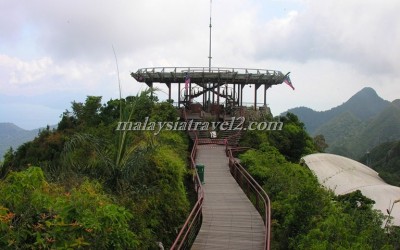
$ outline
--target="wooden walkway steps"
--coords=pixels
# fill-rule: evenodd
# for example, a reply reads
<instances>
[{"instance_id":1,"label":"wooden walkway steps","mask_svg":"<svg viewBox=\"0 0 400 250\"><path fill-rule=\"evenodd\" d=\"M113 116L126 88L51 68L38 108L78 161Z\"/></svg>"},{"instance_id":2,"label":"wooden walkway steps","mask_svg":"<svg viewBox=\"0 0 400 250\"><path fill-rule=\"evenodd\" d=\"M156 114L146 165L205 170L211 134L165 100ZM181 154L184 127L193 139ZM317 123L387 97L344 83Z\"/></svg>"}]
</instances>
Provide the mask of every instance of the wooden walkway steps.
<instances>
[{"instance_id":1,"label":"wooden walkway steps","mask_svg":"<svg viewBox=\"0 0 400 250\"><path fill-rule=\"evenodd\" d=\"M265 228L261 217L257 211L230 173L228 165L228 159L225 153L225 146L211 144L207 145L198 145L196 164L205 164L205 183L203 186L205 196L203 206L203 222L199 233L192 247L193 250L206 249L264 249Z\"/></svg>"}]
</instances>

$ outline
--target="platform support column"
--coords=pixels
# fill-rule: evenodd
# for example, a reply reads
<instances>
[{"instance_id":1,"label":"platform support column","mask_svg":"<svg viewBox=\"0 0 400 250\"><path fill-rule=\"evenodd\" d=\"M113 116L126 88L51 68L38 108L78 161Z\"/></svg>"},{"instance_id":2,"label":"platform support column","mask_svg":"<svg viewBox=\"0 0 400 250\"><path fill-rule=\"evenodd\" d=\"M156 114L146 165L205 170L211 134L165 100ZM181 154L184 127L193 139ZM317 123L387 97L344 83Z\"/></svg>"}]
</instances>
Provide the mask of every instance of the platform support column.
<instances>
[{"instance_id":1,"label":"platform support column","mask_svg":"<svg viewBox=\"0 0 400 250\"><path fill-rule=\"evenodd\" d=\"M168 99L171 100L171 83L164 83L167 85L168 89Z\"/></svg>"},{"instance_id":2,"label":"platform support column","mask_svg":"<svg viewBox=\"0 0 400 250\"><path fill-rule=\"evenodd\" d=\"M265 83L264 85L264 106L267 106L266 95L267 95L267 91L269 87L269 85L268 87Z\"/></svg>"},{"instance_id":3,"label":"platform support column","mask_svg":"<svg viewBox=\"0 0 400 250\"><path fill-rule=\"evenodd\" d=\"M217 93L218 93L217 98L217 106L219 106L220 100L220 85L218 82Z\"/></svg>"},{"instance_id":4,"label":"platform support column","mask_svg":"<svg viewBox=\"0 0 400 250\"><path fill-rule=\"evenodd\" d=\"M181 83L178 83L178 108L180 108L181 100Z\"/></svg>"},{"instance_id":5,"label":"platform support column","mask_svg":"<svg viewBox=\"0 0 400 250\"><path fill-rule=\"evenodd\" d=\"M266 97L267 87L268 86L264 85L264 103L263 101L264 105L265 107L266 105Z\"/></svg>"},{"instance_id":6,"label":"platform support column","mask_svg":"<svg viewBox=\"0 0 400 250\"><path fill-rule=\"evenodd\" d=\"M233 95L232 93L233 97L233 101L234 99L233 105L236 106L235 104L236 96L236 91L235 87L236 87L234 83L233 85Z\"/></svg>"},{"instance_id":7,"label":"platform support column","mask_svg":"<svg viewBox=\"0 0 400 250\"><path fill-rule=\"evenodd\" d=\"M255 84L254 89L254 110L257 110L257 91L260 86L262 85L258 83L259 84Z\"/></svg>"},{"instance_id":8,"label":"platform support column","mask_svg":"<svg viewBox=\"0 0 400 250\"><path fill-rule=\"evenodd\" d=\"M212 101L213 105L215 101L215 96L214 92L215 86L213 82L212 84Z\"/></svg>"},{"instance_id":9,"label":"platform support column","mask_svg":"<svg viewBox=\"0 0 400 250\"><path fill-rule=\"evenodd\" d=\"M245 84L240 84L240 106L243 106L243 89L245 86Z\"/></svg>"},{"instance_id":10,"label":"platform support column","mask_svg":"<svg viewBox=\"0 0 400 250\"><path fill-rule=\"evenodd\" d=\"M203 92L202 97L203 100L202 101L203 109L205 109L206 98L206 94L204 86L202 89Z\"/></svg>"},{"instance_id":11,"label":"platform support column","mask_svg":"<svg viewBox=\"0 0 400 250\"><path fill-rule=\"evenodd\" d=\"M189 94L188 97L189 105L190 105L192 98L192 83L190 80L189 87L189 91L188 89Z\"/></svg>"},{"instance_id":12,"label":"platform support column","mask_svg":"<svg viewBox=\"0 0 400 250\"><path fill-rule=\"evenodd\" d=\"M254 90L254 110L257 110L257 88L255 85Z\"/></svg>"}]
</instances>

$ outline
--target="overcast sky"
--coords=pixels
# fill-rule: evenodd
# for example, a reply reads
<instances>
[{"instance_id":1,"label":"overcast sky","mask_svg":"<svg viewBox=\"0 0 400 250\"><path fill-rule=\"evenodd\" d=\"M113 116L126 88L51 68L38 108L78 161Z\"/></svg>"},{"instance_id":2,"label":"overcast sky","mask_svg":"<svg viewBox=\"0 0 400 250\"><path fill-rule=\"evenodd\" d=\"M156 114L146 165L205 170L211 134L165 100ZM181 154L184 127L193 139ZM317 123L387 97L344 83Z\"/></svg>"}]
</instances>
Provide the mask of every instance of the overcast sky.
<instances>
[{"instance_id":1,"label":"overcast sky","mask_svg":"<svg viewBox=\"0 0 400 250\"><path fill-rule=\"evenodd\" d=\"M118 61L123 96L134 95L145 88L145 84L136 82L129 74L140 68L159 66L208 66L208 49L210 0L162 0L106 1L42 0L22 1L0 0L0 122L13 122L24 129L31 129L58 122L63 111L69 109L73 100L83 102L87 95L103 95L103 101L119 97L116 65L113 50L114 46ZM274 115L294 107L305 106L321 111L341 104L364 87L373 87L382 98L391 101L400 97L400 14L400 0L391 0L214 0L212 4L213 29L212 34L212 67L242 67L280 70L284 73L290 72L295 91L284 84L275 86L268 90L267 101ZM166 93L159 92L160 99L167 99ZM252 94L247 94L246 101L253 100Z\"/></svg>"}]
</instances>

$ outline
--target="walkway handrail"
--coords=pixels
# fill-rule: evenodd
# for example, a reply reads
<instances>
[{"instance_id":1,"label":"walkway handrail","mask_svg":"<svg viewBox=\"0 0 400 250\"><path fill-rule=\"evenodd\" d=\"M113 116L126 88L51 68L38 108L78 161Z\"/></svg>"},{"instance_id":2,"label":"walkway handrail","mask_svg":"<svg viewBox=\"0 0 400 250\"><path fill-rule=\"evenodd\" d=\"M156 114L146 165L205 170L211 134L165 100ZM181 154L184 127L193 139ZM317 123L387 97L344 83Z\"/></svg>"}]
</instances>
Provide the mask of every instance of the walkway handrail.
<instances>
[{"instance_id":1,"label":"walkway handrail","mask_svg":"<svg viewBox=\"0 0 400 250\"><path fill-rule=\"evenodd\" d=\"M281 72L276 70L260 69L238 68L213 68L209 69L208 67L154 67L150 68L143 68L139 69L135 72L131 72L131 76L138 82L153 83L155 82L160 83L184 83L188 76L190 77L191 83L195 83L202 86L204 89L204 83L210 82L213 83L221 83L226 82L238 84L257 84L269 86L281 84L284 82L286 75Z\"/></svg>"},{"instance_id":2,"label":"walkway handrail","mask_svg":"<svg viewBox=\"0 0 400 250\"><path fill-rule=\"evenodd\" d=\"M195 190L197 194L197 201L188 217L185 222L173 244L170 249L172 250L181 249L189 249L196 237L197 233L201 227L202 215L202 208L204 197L204 193L201 182L196 170L195 157L196 159L198 140L197 133L194 134L196 135L191 153L190 162L190 168L196 172L193 176L193 181L195 186Z\"/></svg>"},{"instance_id":3,"label":"walkway handrail","mask_svg":"<svg viewBox=\"0 0 400 250\"><path fill-rule=\"evenodd\" d=\"M281 71L275 70L266 69L252 68L246 68L224 67L186 67L158 67L142 68L137 70L136 74L159 73L167 73L171 72L178 73L192 73L196 72L207 73L233 73L254 74L258 75L262 74L273 75L278 75L282 74Z\"/></svg>"},{"instance_id":4,"label":"walkway handrail","mask_svg":"<svg viewBox=\"0 0 400 250\"><path fill-rule=\"evenodd\" d=\"M271 209L270 200L268 196L264 190L256 181L233 156L233 152L245 151L250 148L228 148L227 146L226 152L229 159L229 167L232 175L236 180L253 204L263 219L265 227L265 245L264 250L270 250L271 225Z\"/></svg>"}]
</instances>

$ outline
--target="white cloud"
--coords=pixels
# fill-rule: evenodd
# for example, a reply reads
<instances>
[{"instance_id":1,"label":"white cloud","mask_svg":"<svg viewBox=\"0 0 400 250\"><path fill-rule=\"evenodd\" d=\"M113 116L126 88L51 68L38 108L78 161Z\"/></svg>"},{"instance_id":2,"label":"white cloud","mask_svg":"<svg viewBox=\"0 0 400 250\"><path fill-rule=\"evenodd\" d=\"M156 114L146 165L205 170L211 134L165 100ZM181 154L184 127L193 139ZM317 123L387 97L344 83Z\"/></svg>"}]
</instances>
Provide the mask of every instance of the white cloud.
<instances>
[{"instance_id":1,"label":"white cloud","mask_svg":"<svg viewBox=\"0 0 400 250\"><path fill-rule=\"evenodd\" d=\"M15 58L8 58L11 64L7 65L11 68L14 68L10 75L11 75L10 84L14 85L18 85L22 83L30 83L39 79L43 77L44 75L52 65L53 63L51 59L46 57L40 59L27 62L19 60ZM7 62L7 57L6 60Z\"/></svg>"},{"instance_id":2,"label":"white cloud","mask_svg":"<svg viewBox=\"0 0 400 250\"><path fill-rule=\"evenodd\" d=\"M272 20L259 30L264 30L264 35L258 37L258 45L263 53L257 57L267 57L292 59L302 62L317 59L328 59L340 62L349 63L359 70L369 74L392 74L396 72L399 65L396 55L400 54L400 49L398 45L400 28L399 16L394 11L400 8L400 1L385 1L384 3L375 1L336 1L332 0L322 1L313 0L307 2L307 8L301 13L290 12L286 18Z\"/></svg>"},{"instance_id":3,"label":"white cloud","mask_svg":"<svg viewBox=\"0 0 400 250\"><path fill-rule=\"evenodd\" d=\"M109 81L114 78L115 70L115 66L111 67L109 62L90 63L75 61L62 61L56 64L51 58L47 57L31 60L25 60L18 58L5 55L0 55L0 80L1 78L0 91L2 94L13 95L21 95L30 96L48 93L57 93L61 94L65 91L75 91L79 90L83 92L96 92L99 90L108 90ZM104 77L103 73L107 74Z\"/></svg>"},{"instance_id":4,"label":"white cloud","mask_svg":"<svg viewBox=\"0 0 400 250\"><path fill-rule=\"evenodd\" d=\"M0 93L11 96L40 96L45 107L47 102L45 96L69 96L102 95L104 100L119 97L115 62L112 45L115 49L118 59L123 95L134 95L147 85L135 82L130 76L131 71L135 71L139 68L157 66L208 66L209 1L185 0L170 0L101 1L89 0L81 2L63 0L59 1L41 0L21 3L17 1L0 1ZM213 1L212 56L212 66L266 68L292 72L292 80L297 90L293 91L284 84L269 89L267 101L276 112L297 106L309 106L318 110L330 108L341 103L363 87L372 86L383 97L390 100L398 98L400 77L398 56L400 52L400 18L397 14L400 4L399 0L387 0L383 2L372 0L339 1L335 0L220 0ZM248 97L251 102L251 92ZM69 108L69 102L64 105Z\"/></svg>"}]
</instances>

